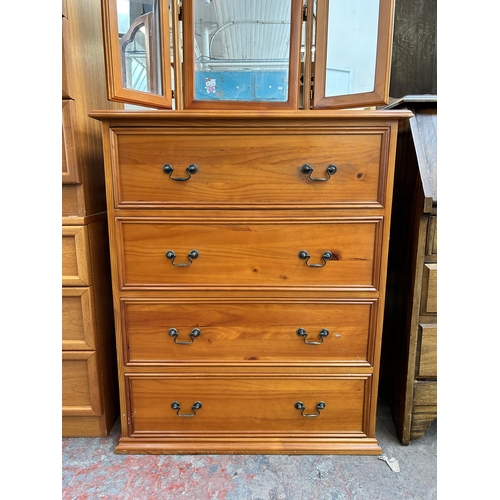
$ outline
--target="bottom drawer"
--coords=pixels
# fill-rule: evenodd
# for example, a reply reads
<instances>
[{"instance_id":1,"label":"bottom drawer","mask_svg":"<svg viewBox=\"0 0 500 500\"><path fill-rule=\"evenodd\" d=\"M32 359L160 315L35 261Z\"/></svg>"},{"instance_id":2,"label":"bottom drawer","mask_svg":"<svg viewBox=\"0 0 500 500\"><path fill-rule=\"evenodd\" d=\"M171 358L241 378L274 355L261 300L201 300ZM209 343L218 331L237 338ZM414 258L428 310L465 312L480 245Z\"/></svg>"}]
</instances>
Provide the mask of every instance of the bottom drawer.
<instances>
[{"instance_id":1,"label":"bottom drawer","mask_svg":"<svg viewBox=\"0 0 500 500\"><path fill-rule=\"evenodd\" d=\"M367 375L343 376L338 375L304 376L231 375L183 374L178 376L140 375L131 375L127 377L130 402L129 414L131 425L130 436L178 432L235 432L270 433L295 432L299 433L322 432L364 436L366 432L371 377Z\"/></svg>"}]
</instances>

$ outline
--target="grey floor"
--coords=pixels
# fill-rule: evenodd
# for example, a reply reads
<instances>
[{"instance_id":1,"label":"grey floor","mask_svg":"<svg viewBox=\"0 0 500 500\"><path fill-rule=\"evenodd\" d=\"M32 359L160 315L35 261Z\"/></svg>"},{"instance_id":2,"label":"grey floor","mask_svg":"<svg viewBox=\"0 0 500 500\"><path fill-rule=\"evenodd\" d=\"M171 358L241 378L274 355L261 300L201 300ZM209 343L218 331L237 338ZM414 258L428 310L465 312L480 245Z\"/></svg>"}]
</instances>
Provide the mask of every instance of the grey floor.
<instances>
[{"instance_id":1,"label":"grey floor","mask_svg":"<svg viewBox=\"0 0 500 500\"><path fill-rule=\"evenodd\" d=\"M118 422L108 438L64 438L62 450L62 500L109 499L130 500L154 499L223 500L432 500L437 498L437 420L422 437L404 447L398 442L388 406L380 399L378 409L377 436L382 447L384 460L378 456L354 456L308 455L304 456L272 455L116 455L113 450L120 436Z\"/></svg>"}]
</instances>

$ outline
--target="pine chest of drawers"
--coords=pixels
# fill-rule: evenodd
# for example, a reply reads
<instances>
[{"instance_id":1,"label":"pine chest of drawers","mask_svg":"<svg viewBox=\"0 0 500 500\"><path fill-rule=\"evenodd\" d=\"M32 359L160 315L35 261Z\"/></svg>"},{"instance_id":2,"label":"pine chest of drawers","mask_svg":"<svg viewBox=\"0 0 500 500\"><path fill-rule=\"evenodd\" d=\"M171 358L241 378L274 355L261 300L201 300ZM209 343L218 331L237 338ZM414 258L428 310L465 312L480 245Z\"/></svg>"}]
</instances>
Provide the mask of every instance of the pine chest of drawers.
<instances>
[{"instance_id":1,"label":"pine chest of drawers","mask_svg":"<svg viewBox=\"0 0 500 500\"><path fill-rule=\"evenodd\" d=\"M108 208L120 390L122 435L116 453L337 453L377 454L381 451L375 436L375 422L397 122L410 114L404 111L192 112L94 112L91 116L102 121L106 166Z\"/></svg>"}]
</instances>

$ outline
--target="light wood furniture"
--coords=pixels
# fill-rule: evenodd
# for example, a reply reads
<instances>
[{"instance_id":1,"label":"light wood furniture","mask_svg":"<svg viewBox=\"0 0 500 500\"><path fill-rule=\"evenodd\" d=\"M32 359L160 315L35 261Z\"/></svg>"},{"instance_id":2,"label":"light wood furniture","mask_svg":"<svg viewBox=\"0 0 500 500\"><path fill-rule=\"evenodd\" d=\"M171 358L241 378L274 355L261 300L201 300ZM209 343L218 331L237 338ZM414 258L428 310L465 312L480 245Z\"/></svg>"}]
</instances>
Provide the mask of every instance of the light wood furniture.
<instances>
[{"instance_id":1,"label":"light wood furniture","mask_svg":"<svg viewBox=\"0 0 500 500\"><path fill-rule=\"evenodd\" d=\"M220 0L214 1L188 0L139 0L131 2L127 13L117 7L118 0L102 0L108 92L109 99L153 108L170 109L208 110L212 109L255 110L339 109L381 105L388 102L395 0L376 0L367 5L325 0L255 0L249 3L245 0ZM145 36L144 41L137 39L132 58L136 58L135 70L142 66L144 75L134 84L131 80L130 62L121 51L121 41L136 33L135 25L146 12L151 15L151 23L144 24ZM151 48L156 56L151 57Z\"/></svg>"},{"instance_id":2,"label":"light wood furniture","mask_svg":"<svg viewBox=\"0 0 500 500\"><path fill-rule=\"evenodd\" d=\"M387 293L382 352L380 393L390 406L398 437L402 443L406 445L422 436L437 416L437 175L437 97L432 95L422 96L408 96L394 102L390 107L411 110L415 115L401 126L398 140L388 273Z\"/></svg>"},{"instance_id":3,"label":"light wood furniture","mask_svg":"<svg viewBox=\"0 0 500 500\"><path fill-rule=\"evenodd\" d=\"M104 179L102 143L99 125L87 115L94 108L118 108L122 106L107 102L100 14L100 2L96 0L72 0L63 3L62 28L62 279L62 435L66 437L89 436L107 436L118 415L118 397L112 299Z\"/></svg>"},{"instance_id":4,"label":"light wood furniture","mask_svg":"<svg viewBox=\"0 0 500 500\"><path fill-rule=\"evenodd\" d=\"M375 424L394 163L398 121L411 115L405 111L249 111L95 112L90 116L102 121L120 393L122 435L116 453L337 453L379 454Z\"/></svg>"}]
</instances>

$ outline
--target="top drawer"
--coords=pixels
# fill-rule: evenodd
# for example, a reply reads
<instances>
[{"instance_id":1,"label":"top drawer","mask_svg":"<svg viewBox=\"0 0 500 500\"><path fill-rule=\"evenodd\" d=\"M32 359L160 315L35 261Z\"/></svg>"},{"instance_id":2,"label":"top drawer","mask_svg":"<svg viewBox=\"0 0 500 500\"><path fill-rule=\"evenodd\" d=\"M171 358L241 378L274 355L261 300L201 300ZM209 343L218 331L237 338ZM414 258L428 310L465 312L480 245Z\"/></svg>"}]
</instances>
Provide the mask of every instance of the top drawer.
<instances>
[{"instance_id":1,"label":"top drawer","mask_svg":"<svg viewBox=\"0 0 500 500\"><path fill-rule=\"evenodd\" d=\"M384 127L336 127L310 133L305 130L258 130L204 129L194 127L174 129L144 129L126 128L112 130L111 135L114 199L116 208L153 207L238 207L257 208L261 206L286 207L290 205L316 207L379 207L384 205L388 150L389 130Z\"/></svg>"}]
</instances>

